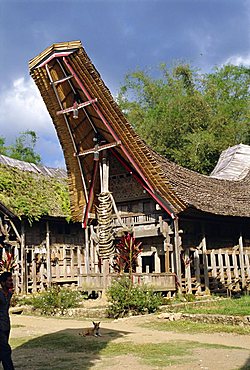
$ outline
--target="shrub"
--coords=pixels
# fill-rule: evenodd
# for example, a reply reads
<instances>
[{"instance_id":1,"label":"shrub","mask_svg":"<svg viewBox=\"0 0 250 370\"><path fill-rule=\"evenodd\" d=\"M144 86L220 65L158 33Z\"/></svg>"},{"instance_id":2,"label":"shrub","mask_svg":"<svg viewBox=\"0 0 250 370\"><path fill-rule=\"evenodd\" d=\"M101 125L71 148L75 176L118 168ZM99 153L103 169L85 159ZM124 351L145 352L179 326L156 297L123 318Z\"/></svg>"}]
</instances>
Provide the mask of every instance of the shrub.
<instances>
[{"instance_id":1,"label":"shrub","mask_svg":"<svg viewBox=\"0 0 250 370\"><path fill-rule=\"evenodd\" d=\"M158 293L154 293L153 289L145 286L139 286L133 284L129 277L123 276L117 280L114 280L111 285L107 290L107 298L110 305L107 310L108 316L116 318L126 316L132 313L136 315L146 313L151 313L157 310L162 303L162 296Z\"/></svg>"},{"instance_id":2,"label":"shrub","mask_svg":"<svg viewBox=\"0 0 250 370\"><path fill-rule=\"evenodd\" d=\"M35 309L40 309L42 314L50 315L54 315L58 313L64 314L66 310L70 308L74 308L78 307L82 297L80 292L71 290L67 288L54 287L46 291L33 296L30 300L30 304L31 303Z\"/></svg>"}]
</instances>

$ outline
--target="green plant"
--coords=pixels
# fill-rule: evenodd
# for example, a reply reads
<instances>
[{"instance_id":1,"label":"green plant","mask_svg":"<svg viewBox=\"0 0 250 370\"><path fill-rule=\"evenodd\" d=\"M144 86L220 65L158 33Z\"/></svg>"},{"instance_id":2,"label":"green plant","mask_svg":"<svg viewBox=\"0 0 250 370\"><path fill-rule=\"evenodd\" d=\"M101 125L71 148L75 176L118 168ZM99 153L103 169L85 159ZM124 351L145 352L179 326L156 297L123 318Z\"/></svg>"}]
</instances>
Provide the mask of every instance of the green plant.
<instances>
[{"instance_id":1,"label":"green plant","mask_svg":"<svg viewBox=\"0 0 250 370\"><path fill-rule=\"evenodd\" d=\"M46 291L33 296L30 301L35 309L40 309L42 314L50 315L54 315L58 313L64 314L66 309L78 307L82 297L80 292L71 290L66 288L55 287Z\"/></svg>"},{"instance_id":2,"label":"green plant","mask_svg":"<svg viewBox=\"0 0 250 370\"><path fill-rule=\"evenodd\" d=\"M110 305L107 310L108 315L115 318L129 315L130 313L134 314L138 314L149 313L156 311L162 302L162 298L160 294L154 293L153 289L149 287L143 286L134 285L131 280L129 276L121 276L118 280L114 280L110 286L107 291L107 298Z\"/></svg>"}]
</instances>

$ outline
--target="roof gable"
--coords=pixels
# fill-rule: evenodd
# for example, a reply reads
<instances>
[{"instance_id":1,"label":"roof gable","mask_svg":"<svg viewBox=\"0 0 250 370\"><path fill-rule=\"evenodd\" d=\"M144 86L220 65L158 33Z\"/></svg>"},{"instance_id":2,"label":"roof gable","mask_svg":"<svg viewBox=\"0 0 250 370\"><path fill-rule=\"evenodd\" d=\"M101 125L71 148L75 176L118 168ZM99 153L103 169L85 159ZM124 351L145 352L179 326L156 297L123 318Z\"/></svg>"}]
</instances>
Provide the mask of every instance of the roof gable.
<instances>
[{"instance_id":1,"label":"roof gable","mask_svg":"<svg viewBox=\"0 0 250 370\"><path fill-rule=\"evenodd\" d=\"M76 220L81 222L91 194L98 195L100 178L93 185L96 169L96 162L101 156L102 151L107 150L109 154L116 157L127 171L136 179L150 196L157 202L173 217L191 206L207 212L224 215L246 216L250 218L250 202L249 181L247 176L236 184L231 181L217 179L199 174L176 165L154 152L134 131L114 100L110 92L79 41L79 42L54 44L29 62L31 75L38 87L54 124L64 153L69 181L72 216ZM58 52L62 50L71 52L66 56L58 56Z\"/></svg>"}]
</instances>

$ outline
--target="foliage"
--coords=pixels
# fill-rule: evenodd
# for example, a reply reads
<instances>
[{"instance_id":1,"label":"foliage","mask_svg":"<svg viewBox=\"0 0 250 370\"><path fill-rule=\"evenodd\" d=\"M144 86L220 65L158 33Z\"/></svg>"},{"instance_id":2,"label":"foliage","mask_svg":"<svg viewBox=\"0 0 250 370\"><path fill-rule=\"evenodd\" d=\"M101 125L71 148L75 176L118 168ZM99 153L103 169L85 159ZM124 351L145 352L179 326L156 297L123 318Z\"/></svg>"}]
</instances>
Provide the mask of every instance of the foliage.
<instances>
[{"instance_id":1,"label":"foliage","mask_svg":"<svg viewBox=\"0 0 250 370\"><path fill-rule=\"evenodd\" d=\"M78 307L82 297L80 292L71 290L66 288L55 287L46 291L33 296L30 301L31 305L36 309L41 309L42 314L49 315L54 315L58 313L64 314L65 310Z\"/></svg>"},{"instance_id":2,"label":"foliage","mask_svg":"<svg viewBox=\"0 0 250 370\"><path fill-rule=\"evenodd\" d=\"M145 286L140 286L132 284L131 278L126 276L122 276L117 280L113 280L112 284L107 290L107 298L110 305L107 310L109 316L114 318L126 316L129 314L135 314L152 313L158 309L162 302L162 298L160 294L154 294L153 289Z\"/></svg>"},{"instance_id":3,"label":"foliage","mask_svg":"<svg viewBox=\"0 0 250 370\"><path fill-rule=\"evenodd\" d=\"M2 165L0 165L0 202L4 203L6 207L10 208L17 216L26 216L30 222L37 220L43 215L60 216L66 216L69 220L70 216L69 194L66 180L58 179L42 175L38 175L27 171L22 171L16 168Z\"/></svg>"},{"instance_id":4,"label":"foliage","mask_svg":"<svg viewBox=\"0 0 250 370\"><path fill-rule=\"evenodd\" d=\"M250 144L249 103L250 69L242 66L227 65L215 68L213 72L205 74L199 73L189 65L179 64L168 70L167 65L161 64L159 78L152 77L148 72L140 71L128 74L118 96L118 103L137 132L153 149L167 158L183 166L208 175L215 166L222 150L239 143Z\"/></svg>"},{"instance_id":5,"label":"foliage","mask_svg":"<svg viewBox=\"0 0 250 370\"><path fill-rule=\"evenodd\" d=\"M137 261L137 259L142 250L140 247L142 243L140 242L136 242L135 236L134 238L133 235L129 233L124 233L126 234L121 237L116 245L116 250L114 258L113 266L114 270L120 273L127 272L131 273L136 271Z\"/></svg>"},{"instance_id":6,"label":"foliage","mask_svg":"<svg viewBox=\"0 0 250 370\"><path fill-rule=\"evenodd\" d=\"M35 164L40 164L41 162L41 158L39 154L35 153L34 149L37 142L37 136L35 132L30 130L27 130L27 131L20 133L20 136L16 138L15 143L9 146L5 146L5 139L1 137L0 138L0 154L6 155L12 158Z\"/></svg>"},{"instance_id":7,"label":"foliage","mask_svg":"<svg viewBox=\"0 0 250 370\"><path fill-rule=\"evenodd\" d=\"M5 155L7 154L7 149L5 145L5 139L4 137L0 137L0 154Z\"/></svg>"}]
</instances>

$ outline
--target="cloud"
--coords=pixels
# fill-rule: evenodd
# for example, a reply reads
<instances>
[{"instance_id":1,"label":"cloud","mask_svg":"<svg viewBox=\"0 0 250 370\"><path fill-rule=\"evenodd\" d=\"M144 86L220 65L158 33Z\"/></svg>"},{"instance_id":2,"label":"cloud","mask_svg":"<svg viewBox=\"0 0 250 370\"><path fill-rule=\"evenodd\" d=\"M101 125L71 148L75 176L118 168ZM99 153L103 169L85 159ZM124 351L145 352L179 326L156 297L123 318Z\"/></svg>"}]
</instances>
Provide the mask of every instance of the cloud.
<instances>
[{"instance_id":1,"label":"cloud","mask_svg":"<svg viewBox=\"0 0 250 370\"><path fill-rule=\"evenodd\" d=\"M248 54L244 56L242 55L235 55L228 58L227 59L224 64L230 64L240 66L238 65L250 66L250 54Z\"/></svg>"},{"instance_id":2,"label":"cloud","mask_svg":"<svg viewBox=\"0 0 250 370\"><path fill-rule=\"evenodd\" d=\"M54 167L64 167L64 163L62 153L55 130L54 126L44 103L35 84L31 78L27 79L20 77L12 82L11 86L0 93L0 136L6 138L6 145L13 143L20 133L29 130L35 131L38 137L37 145L35 149L42 157L42 161L46 165Z\"/></svg>"},{"instance_id":3,"label":"cloud","mask_svg":"<svg viewBox=\"0 0 250 370\"><path fill-rule=\"evenodd\" d=\"M1 93L0 100L0 123L1 135L10 138L17 135L19 132L27 130L33 130L40 134L53 134L53 129L50 117L35 85L31 79L26 80L22 77L13 82L10 88Z\"/></svg>"}]
</instances>

